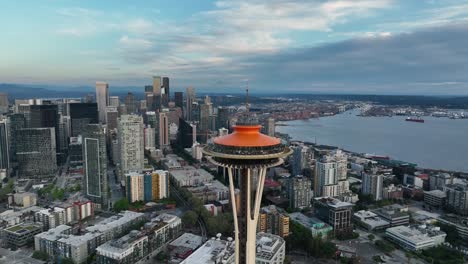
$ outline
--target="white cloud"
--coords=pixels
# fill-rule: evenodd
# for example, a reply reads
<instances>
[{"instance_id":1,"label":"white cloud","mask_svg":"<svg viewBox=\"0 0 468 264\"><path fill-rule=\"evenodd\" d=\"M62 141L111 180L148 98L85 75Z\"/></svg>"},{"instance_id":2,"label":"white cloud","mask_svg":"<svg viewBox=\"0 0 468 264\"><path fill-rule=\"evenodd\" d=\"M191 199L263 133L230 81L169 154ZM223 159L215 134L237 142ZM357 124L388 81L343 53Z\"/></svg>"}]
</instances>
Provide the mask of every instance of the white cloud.
<instances>
[{"instance_id":1,"label":"white cloud","mask_svg":"<svg viewBox=\"0 0 468 264\"><path fill-rule=\"evenodd\" d=\"M101 12L97 10L90 9L79 7L75 7L71 8L61 8L56 11L58 14L67 17L77 17L81 18L86 17L97 16L102 13Z\"/></svg>"},{"instance_id":2,"label":"white cloud","mask_svg":"<svg viewBox=\"0 0 468 264\"><path fill-rule=\"evenodd\" d=\"M141 38L131 38L127 36L124 36L119 39L119 42L123 48L124 48L131 51L144 51L149 50L152 46L152 42L148 40Z\"/></svg>"},{"instance_id":3,"label":"white cloud","mask_svg":"<svg viewBox=\"0 0 468 264\"><path fill-rule=\"evenodd\" d=\"M127 30L131 33L138 34L149 34L153 33L155 29L155 25L151 22L145 19L141 18L133 20L132 20L128 22L125 26L126 30Z\"/></svg>"},{"instance_id":4,"label":"white cloud","mask_svg":"<svg viewBox=\"0 0 468 264\"><path fill-rule=\"evenodd\" d=\"M410 20L391 22L384 23L379 26L382 28L395 28L401 31L410 29L411 30L427 27L442 26L447 24L460 22L463 23L467 21L468 11L468 1L464 0L461 0L454 4L442 7L436 7L424 10L416 14L417 15Z\"/></svg>"}]
</instances>

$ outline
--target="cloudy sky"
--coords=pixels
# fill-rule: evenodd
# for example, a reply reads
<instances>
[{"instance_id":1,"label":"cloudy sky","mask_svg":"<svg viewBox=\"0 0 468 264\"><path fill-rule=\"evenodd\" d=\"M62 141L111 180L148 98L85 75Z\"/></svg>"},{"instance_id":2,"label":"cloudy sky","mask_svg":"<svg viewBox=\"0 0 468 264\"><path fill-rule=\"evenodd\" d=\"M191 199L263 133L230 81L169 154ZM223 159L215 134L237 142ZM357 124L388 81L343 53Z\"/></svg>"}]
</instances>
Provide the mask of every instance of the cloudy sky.
<instances>
[{"instance_id":1,"label":"cloudy sky","mask_svg":"<svg viewBox=\"0 0 468 264\"><path fill-rule=\"evenodd\" d=\"M240 91L247 79L252 90L262 92L268 91L395 94L468 94L468 1L458 0L224 0L217 1L193 0L181 1L135 0L20 0L16 1L2 1L0 12L0 83L43 84L71 86L81 85L90 86L97 80L108 81L111 86L141 86L151 83L151 75L171 76L172 86L180 90L190 85L202 91Z\"/></svg>"}]
</instances>

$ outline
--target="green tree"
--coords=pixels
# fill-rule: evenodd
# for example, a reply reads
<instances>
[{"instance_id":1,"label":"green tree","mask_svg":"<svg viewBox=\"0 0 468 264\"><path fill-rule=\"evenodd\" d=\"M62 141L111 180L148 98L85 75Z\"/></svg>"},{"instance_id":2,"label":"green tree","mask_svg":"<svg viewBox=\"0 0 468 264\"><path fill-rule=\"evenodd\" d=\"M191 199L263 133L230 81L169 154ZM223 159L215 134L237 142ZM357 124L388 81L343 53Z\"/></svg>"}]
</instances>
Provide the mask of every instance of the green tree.
<instances>
[{"instance_id":1,"label":"green tree","mask_svg":"<svg viewBox=\"0 0 468 264\"><path fill-rule=\"evenodd\" d=\"M446 238L446 242L447 242L455 246L458 246L462 244L463 242L462 238L459 235L457 231L455 226L448 225L438 222L437 224L440 228L443 231L447 234Z\"/></svg>"},{"instance_id":2,"label":"green tree","mask_svg":"<svg viewBox=\"0 0 468 264\"><path fill-rule=\"evenodd\" d=\"M75 263L72 259L68 258L61 258L60 261L61 264L75 264Z\"/></svg>"},{"instance_id":3,"label":"green tree","mask_svg":"<svg viewBox=\"0 0 468 264\"><path fill-rule=\"evenodd\" d=\"M2 188L0 190L0 201L2 201L6 200L7 194L11 193L13 190L14 183L13 180L10 179L7 184L3 184Z\"/></svg>"},{"instance_id":4,"label":"green tree","mask_svg":"<svg viewBox=\"0 0 468 264\"><path fill-rule=\"evenodd\" d=\"M62 200L64 197L64 190L60 188L54 188L52 192L52 198L55 200Z\"/></svg>"},{"instance_id":5,"label":"green tree","mask_svg":"<svg viewBox=\"0 0 468 264\"><path fill-rule=\"evenodd\" d=\"M372 241L376 238L375 237L373 234L369 234L368 237L369 240Z\"/></svg>"},{"instance_id":6,"label":"green tree","mask_svg":"<svg viewBox=\"0 0 468 264\"><path fill-rule=\"evenodd\" d=\"M47 261L49 257L50 256L46 253L41 251L34 251L32 257L36 259L42 260L43 261Z\"/></svg>"},{"instance_id":7,"label":"green tree","mask_svg":"<svg viewBox=\"0 0 468 264\"><path fill-rule=\"evenodd\" d=\"M185 212L183 216L182 217L182 223L187 227L191 227L195 226L196 222L197 222L198 216L195 212L190 210L190 211Z\"/></svg>"},{"instance_id":8,"label":"green tree","mask_svg":"<svg viewBox=\"0 0 468 264\"><path fill-rule=\"evenodd\" d=\"M378 248L385 253L389 253L395 250L395 247L391 244L383 240L377 240L375 243L375 244L377 247Z\"/></svg>"},{"instance_id":9,"label":"green tree","mask_svg":"<svg viewBox=\"0 0 468 264\"><path fill-rule=\"evenodd\" d=\"M114 209L116 212L125 211L123 210L128 210L129 207L129 203L127 199L125 198L121 198L121 199L115 202L114 205Z\"/></svg>"}]
</instances>

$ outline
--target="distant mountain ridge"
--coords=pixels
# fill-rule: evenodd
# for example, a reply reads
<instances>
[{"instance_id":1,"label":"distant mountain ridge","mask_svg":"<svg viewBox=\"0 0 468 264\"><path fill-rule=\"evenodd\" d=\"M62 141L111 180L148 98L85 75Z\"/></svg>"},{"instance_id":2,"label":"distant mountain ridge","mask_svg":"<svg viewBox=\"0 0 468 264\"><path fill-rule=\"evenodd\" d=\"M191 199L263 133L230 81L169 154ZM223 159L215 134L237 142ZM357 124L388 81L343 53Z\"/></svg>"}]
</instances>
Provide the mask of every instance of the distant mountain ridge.
<instances>
[{"instance_id":1,"label":"distant mountain ridge","mask_svg":"<svg viewBox=\"0 0 468 264\"><path fill-rule=\"evenodd\" d=\"M31 85L0 83L0 93L7 93L10 100L20 99L41 98L80 98L85 96L88 94L95 94L94 87L79 86L75 87L63 87ZM111 95L121 96L126 95L128 91L132 91L136 95L143 94L143 87L139 88L135 87L115 87L115 89L111 89Z\"/></svg>"}]
</instances>

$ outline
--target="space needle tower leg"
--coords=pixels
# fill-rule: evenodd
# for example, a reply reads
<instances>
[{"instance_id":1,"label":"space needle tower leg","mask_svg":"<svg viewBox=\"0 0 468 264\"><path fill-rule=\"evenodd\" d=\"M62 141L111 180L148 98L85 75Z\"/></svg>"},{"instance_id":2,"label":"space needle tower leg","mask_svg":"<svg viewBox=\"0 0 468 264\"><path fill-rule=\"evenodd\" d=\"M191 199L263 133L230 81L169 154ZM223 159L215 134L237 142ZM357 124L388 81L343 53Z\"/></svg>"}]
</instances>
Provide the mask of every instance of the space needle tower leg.
<instances>
[{"instance_id":1,"label":"space needle tower leg","mask_svg":"<svg viewBox=\"0 0 468 264\"><path fill-rule=\"evenodd\" d=\"M252 187L253 183L252 178L252 168L242 168L240 178L240 205L236 204L233 180L233 168L228 168L231 198L234 219L235 231L235 244L236 264L255 264L256 250L256 240L257 226L261 201L266 173L266 168L258 168L258 181L255 193L255 199L252 201ZM237 206L239 206L240 210L239 216L237 213Z\"/></svg>"},{"instance_id":2,"label":"space needle tower leg","mask_svg":"<svg viewBox=\"0 0 468 264\"><path fill-rule=\"evenodd\" d=\"M239 229L237 212L237 208L235 196L235 192L233 178L233 168L228 166L227 170L228 170L229 183L231 202L231 206L232 206L235 231L235 264L239 264Z\"/></svg>"}]
</instances>

